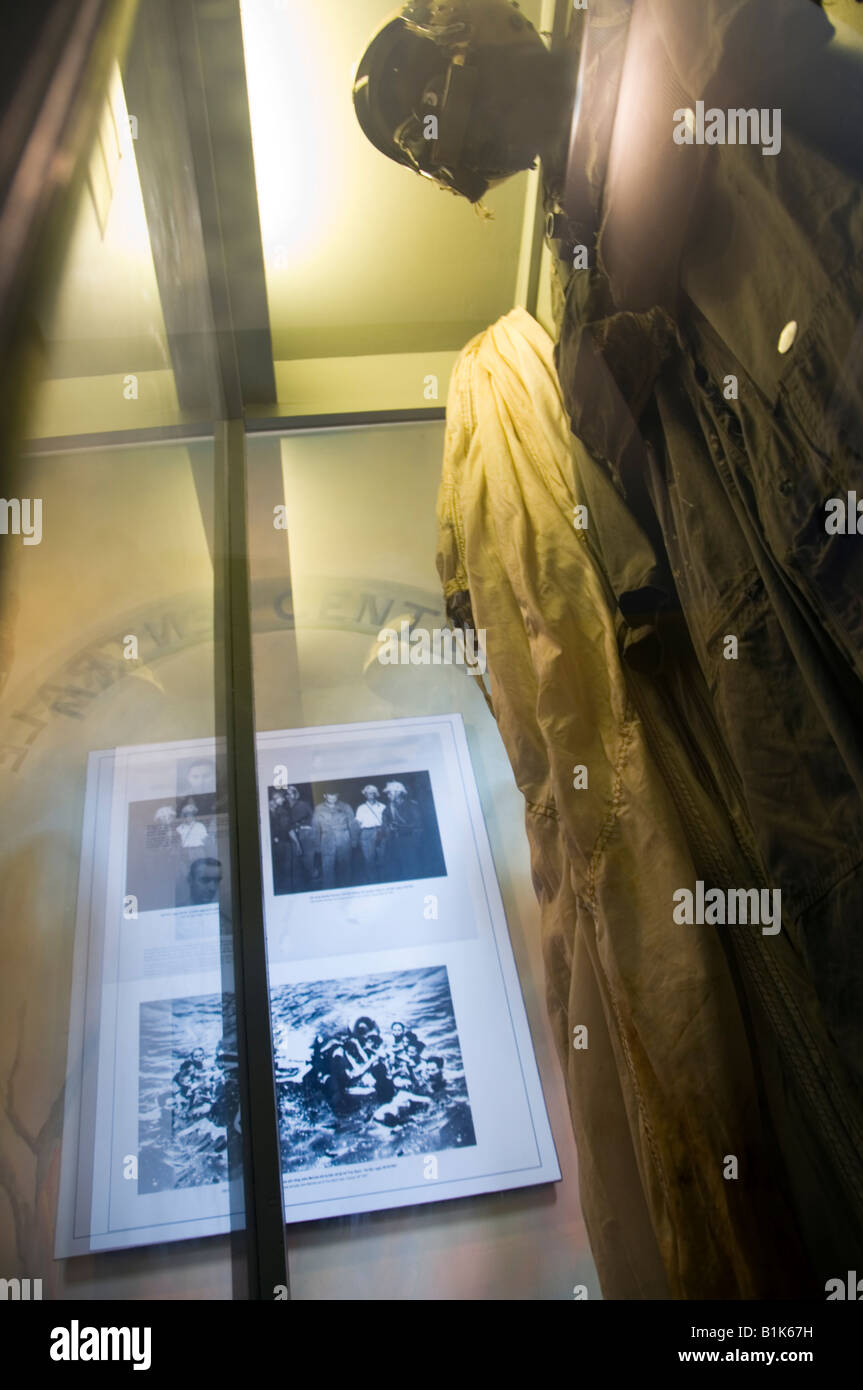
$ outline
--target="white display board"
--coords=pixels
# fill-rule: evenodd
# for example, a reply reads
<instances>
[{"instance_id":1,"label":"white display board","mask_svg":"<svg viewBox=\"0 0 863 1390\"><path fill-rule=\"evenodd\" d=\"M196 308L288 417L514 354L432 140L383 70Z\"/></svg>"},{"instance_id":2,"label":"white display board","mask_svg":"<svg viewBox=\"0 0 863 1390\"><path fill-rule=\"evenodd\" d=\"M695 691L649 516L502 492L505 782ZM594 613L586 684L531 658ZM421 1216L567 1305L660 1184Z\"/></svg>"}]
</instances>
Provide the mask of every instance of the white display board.
<instances>
[{"instance_id":1,"label":"white display board","mask_svg":"<svg viewBox=\"0 0 863 1390\"><path fill-rule=\"evenodd\" d=\"M552 1182L560 1176L461 717L452 715L270 732L258 736L258 772L270 993L286 1219L291 1223ZM242 1222L242 1184L227 1182L228 1134L239 1129L234 1003L224 984L226 893L225 810L217 799L213 741L200 741L98 751L90 755L79 893L56 1254L60 1256L221 1233Z\"/></svg>"}]
</instances>

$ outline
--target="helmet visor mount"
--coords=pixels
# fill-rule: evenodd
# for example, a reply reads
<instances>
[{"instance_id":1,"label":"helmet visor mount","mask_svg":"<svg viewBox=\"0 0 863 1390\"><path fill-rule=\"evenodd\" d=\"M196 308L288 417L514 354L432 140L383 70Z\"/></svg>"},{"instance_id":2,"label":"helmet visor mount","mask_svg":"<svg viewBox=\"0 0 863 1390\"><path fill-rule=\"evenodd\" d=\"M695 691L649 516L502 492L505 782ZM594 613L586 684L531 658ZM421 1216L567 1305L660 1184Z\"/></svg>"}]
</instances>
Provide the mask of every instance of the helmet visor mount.
<instances>
[{"instance_id":1,"label":"helmet visor mount","mask_svg":"<svg viewBox=\"0 0 863 1390\"><path fill-rule=\"evenodd\" d=\"M525 20L515 27L511 7L502 0L460 0L440 7L435 0L414 0L380 30L358 64L352 91L356 115L368 140L390 159L476 204L490 188L533 164L537 147L529 147L531 125L511 113L512 79L524 53L547 52L540 38Z\"/></svg>"},{"instance_id":2,"label":"helmet visor mount","mask_svg":"<svg viewBox=\"0 0 863 1390\"><path fill-rule=\"evenodd\" d=\"M424 89L419 113L413 111L393 133L393 139L404 157L404 161L416 172L435 181L441 187L475 202L481 198L491 184L485 173L464 165L462 155L476 87L477 75L474 68L465 64L462 55L456 55L449 63L444 77L434 77Z\"/></svg>"}]
</instances>

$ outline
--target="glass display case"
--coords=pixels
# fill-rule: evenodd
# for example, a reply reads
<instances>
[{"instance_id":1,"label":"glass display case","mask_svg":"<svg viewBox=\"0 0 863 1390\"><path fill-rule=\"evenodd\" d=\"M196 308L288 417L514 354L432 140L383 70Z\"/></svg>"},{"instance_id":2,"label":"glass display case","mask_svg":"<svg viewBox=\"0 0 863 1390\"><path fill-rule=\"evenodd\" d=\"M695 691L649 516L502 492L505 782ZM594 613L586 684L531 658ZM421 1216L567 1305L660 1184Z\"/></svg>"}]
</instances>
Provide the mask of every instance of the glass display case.
<instances>
[{"instance_id":1,"label":"glass display case","mask_svg":"<svg viewBox=\"0 0 863 1390\"><path fill-rule=\"evenodd\" d=\"M0 1298L65 1306L52 1359L106 1359L103 1336L133 1329L82 1328L76 1303L145 1302L154 1327L177 1301L592 1301L581 1327L618 1351L617 1305L662 1304L679 1345L736 1336L734 1359L783 1359L785 1330L728 1314L732 1301L858 1302L863 1216L863 857L863 737L860 730L863 363L863 7L852 0L407 0L394 15L387 0L36 0L10 14L0 62Z\"/></svg>"},{"instance_id":2,"label":"glass display case","mask_svg":"<svg viewBox=\"0 0 863 1390\"><path fill-rule=\"evenodd\" d=\"M22 425L5 436L5 490L21 500L19 532L2 538L3 984L0 1233L4 1274L34 1299L569 1299L575 1285L600 1296L578 1201L576 1149L542 998L542 964L520 797L477 676L453 660L410 664L409 642L449 630L435 567L435 512L449 371L465 342L519 302L541 315L542 212L535 170L500 187L477 217L425 181L408 188L365 142L350 103L350 71L383 13L377 1L143 3L104 7L95 30L81 37L81 70L57 147L69 168L38 225L25 332L10 308L10 356L22 373ZM550 32L555 6L522 8ZM407 655L380 660L388 630Z\"/></svg>"}]
</instances>

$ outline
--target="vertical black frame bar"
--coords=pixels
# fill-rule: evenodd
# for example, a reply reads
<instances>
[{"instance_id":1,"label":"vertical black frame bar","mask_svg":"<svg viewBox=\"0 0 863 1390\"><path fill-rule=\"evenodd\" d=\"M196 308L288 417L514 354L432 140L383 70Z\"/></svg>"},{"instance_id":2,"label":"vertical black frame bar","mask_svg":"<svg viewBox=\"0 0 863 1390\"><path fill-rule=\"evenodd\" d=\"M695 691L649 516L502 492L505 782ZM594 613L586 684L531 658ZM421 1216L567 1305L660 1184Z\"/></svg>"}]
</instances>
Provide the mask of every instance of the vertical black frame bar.
<instances>
[{"instance_id":1,"label":"vertical black frame bar","mask_svg":"<svg viewBox=\"0 0 863 1390\"><path fill-rule=\"evenodd\" d=\"M243 410L248 401L270 402L275 386L246 87L239 0L141 0L127 69L130 91L149 147L140 151L145 206L178 390L184 410L197 418L213 415L214 468L197 468L195 482L213 558L215 619L214 674L217 737L226 755L218 761L227 794L231 913L223 915L223 995L234 994L242 1139L228 1133L231 1186L243 1175L245 1233L235 1231L234 1296L262 1301L288 1285L281 1165L270 1017L257 793Z\"/></svg>"},{"instance_id":2,"label":"vertical black frame bar","mask_svg":"<svg viewBox=\"0 0 863 1390\"><path fill-rule=\"evenodd\" d=\"M216 637L215 644L217 735L224 735L228 810L234 987L237 1001L238 1075L243 1126L243 1166L248 1297L253 1300L273 1300L277 1286L289 1290L277 1106L274 1075L260 849L254 711L250 587L247 545L245 431L241 420L218 421L215 428L214 560Z\"/></svg>"}]
</instances>

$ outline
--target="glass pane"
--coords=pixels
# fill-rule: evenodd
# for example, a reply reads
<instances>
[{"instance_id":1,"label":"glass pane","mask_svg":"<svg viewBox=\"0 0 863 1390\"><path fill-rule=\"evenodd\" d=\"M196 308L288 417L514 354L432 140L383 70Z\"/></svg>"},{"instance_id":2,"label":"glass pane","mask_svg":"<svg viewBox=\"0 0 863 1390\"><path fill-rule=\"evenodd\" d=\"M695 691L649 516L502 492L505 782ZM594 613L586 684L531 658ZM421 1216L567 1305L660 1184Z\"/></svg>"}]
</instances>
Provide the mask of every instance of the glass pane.
<instances>
[{"instance_id":1,"label":"glass pane","mask_svg":"<svg viewBox=\"0 0 863 1390\"><path fill-rule=\"evenodd\" d=\"M15 496L3 501L12 523L2 536L0 766L0 913L4 926L0 1047L0 1272L23 1298L230 1298L244 1289L243 1200L237 1030L231 952L232 903L224 749L224 688L217 665L214 547L217 461L213 438L171 443L153 429L181 421L163 309L136 163L135 142L152 134L129 119L120 70L115 68L77 207L73 210L57 294L47 305L35 306L44 342L43 371L28 408L29 437L13 469ZM129 430L143 431L149 442L124 448L111 441ZM178 265L173 293L183 295L185 265ZM185 324L204 343L207 322Z\"/></svg>"},{"instance_id":2,"label":"glass pane","mask_svg":"<svg viewBox=\"0 0 863 1390\"><path fill-rule=\"evenodd\" d=\"M575 1154L566 1100L543 1003L537 908L531 884L521 802L496 726L472 677L458 664L383 664L379 632L406 626L415 641L445 627L435 562L435 507L443 446L442 423L368 427L249 440L250 552L253 586L255 683L272 999L292 1287L296 1298L567 1298L579 1282L599 1294L580 1213ZM491 952L486 912L497 877L517 968L511 1004L515 1020L523 994L531 1026L512 1051L496 1020L497 997L471 973L476 959L495 960L505 976L506 947ZM546 1105L563 1180L556 1181L552 1151L544 1175L506 1145L532 1123L540 1150ZM522 1082L512 1088L509 1131L499 1128L489 1092L510 1096L513 1069L531 1077L535 1053L544 1097L532 1095L521 1123ZM473 888L473 839L479 846L487 829L492 854L485 896ZM463 720L466 757L447 764L448 739ZM473 1133L458 1128L459 1104L471 1110ZM475 821L465 809L474 779L479 796ZM422 828L400 832L413 817ZM429 1164L424 1186L417 1164Z\"/></svg>"},{"instance_id":3,"label":"glass pane","mask_svg":"<svg viewBox=\"0 0 863 1390\"><path fill-rule=\"evenodd\" d=\"M207 1241L196 1237L228 1228L228 1134L238 1109L231 1099L236 1046L227 939L223 979L220 916L231 918L223 776L216 780L213 645L213 570L196 485L213 473L212 444L30 456L25 461L28 491L42 504L42 536L37 546L17 542L2 598L9 673L3 700L2 890L5 933L3 1072L7 1082L4 1247L18 1251L12 1263L23 1277L42 1278L45 1297L231 1297L229 1236ZM185 1240L167 1252L164 1240ZM241 1184L233 1205L242 1211Z\"/></svg>"},{"instance_id":4,"label":"glass pane","mask_svg":"<svg viewBox=\"0 0 863 1390\"><path fill-rule=\"evenodd\" d=\"M129 113L120 69L115 67L88 166L86 182L69 230L63 274L56 296L40 314L40 328L45 347L44 373L29 424L31 437L58 438L175 425L182 421L136 158L137 142L148 134Z\"/></svg>"}]
</instances>

